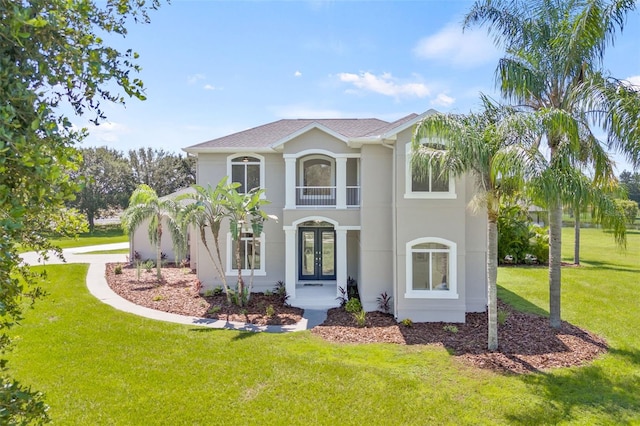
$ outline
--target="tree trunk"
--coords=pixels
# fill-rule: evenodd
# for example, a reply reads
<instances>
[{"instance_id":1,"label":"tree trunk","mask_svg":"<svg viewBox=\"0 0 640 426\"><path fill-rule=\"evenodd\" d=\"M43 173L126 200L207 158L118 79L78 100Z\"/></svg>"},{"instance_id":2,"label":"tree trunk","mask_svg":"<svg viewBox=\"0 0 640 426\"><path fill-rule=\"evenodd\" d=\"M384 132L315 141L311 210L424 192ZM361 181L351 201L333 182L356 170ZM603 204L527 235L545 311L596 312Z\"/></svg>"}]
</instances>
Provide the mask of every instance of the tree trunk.
<instances>
[{"instance_id":1,"label":"tree trunk","mask_svg":"<svg viewBox=\"0 0 640 426\"><path fill-rule=\"evenodd\" d=\"M254 274L255 270L255 260L256 242L255 233L256 232L252 233L252 250L251 259L250 280L247 298L247 303L249 302L251 295L253 287Z\"/></svg>"},{"instance_id":2,"label":"tree trunk","mask_svg":"<svg viewBox=\"0 0 640 426\"><path fill-rule=\"evenodd\" d=\"M162 230L161 217L159 217L159 221L157 227L157 239L156 252L157 260L156 264L157 276L157 280L160 281L162 280L161 269L161 263L162 259L161 246Z\"/></svg>"},{"instance_id":3,"label":"tree trunk","mask_svg":"<svg viewBox=\"0 0 640 426\"><path fill-rule=\"evenodd\" d=\"M242 276L242 268L240 251L241 235L241 227L239 227L237 233L235 237L236 241L236 263L238 271L237 286L237 302L239 306L244 306L244 284Z\"/></svg>"},{"instance_id":4,"label":"tree trunk","mask_svg":"<svg viewBox=\"0 0 640 426\"><path fill-rule=\"evenodd\" d=\"M93 211L87 211L87 217L89 228L90 233L93 233L95 228L95 216Z\"/></svg>"},{"instance_id":5,"label":"tree trunk","mask_svg":"<svg viewBox=\"0 0 640 426\"><path fill-rule=\"evenodd\" d=\"M497 239L497 229L496 214L489 211L489 219L487 229L487 274L488 296L488 350L493 351L498 350L498 333L497 310Z\"/></svg>"},{"instance_id":6,"label":"tree trunk","mask_svg":"<svg viewBox=\"0 0 640 426\"><path fill-rule=\"evenodd\" d=\"M562 204L557 196L554 205L550 206L549 219L550 226L549 231L549 280L550 302L550 327L557 328L561 327L561 245L562 223Z\"/></svg>"},{"instance_id":7,"label":"tree trunk","mask_svg":"<svg viewBox=\"0 0 640 426\"><path fill-rule=\"evenodd\" d=\"M580 265L580 213L579 209L574 209L574 217L575 221L574 228L574 265Z\"/></svg>"}]
</instances>

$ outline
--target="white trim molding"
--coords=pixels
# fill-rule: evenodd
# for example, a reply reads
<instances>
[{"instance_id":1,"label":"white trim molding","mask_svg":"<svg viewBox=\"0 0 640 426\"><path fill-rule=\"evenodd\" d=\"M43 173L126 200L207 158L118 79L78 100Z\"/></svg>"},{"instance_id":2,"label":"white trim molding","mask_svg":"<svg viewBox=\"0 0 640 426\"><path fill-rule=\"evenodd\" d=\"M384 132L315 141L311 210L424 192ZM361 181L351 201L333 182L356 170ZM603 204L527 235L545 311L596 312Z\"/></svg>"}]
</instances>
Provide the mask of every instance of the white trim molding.
<instances>
[{"instance_id":1,"label":"white trim molding","mask_svg":"<svg viewBox=\"0 0 640 426\"><path fill-rule=\"evenodd\" d=\"M408 299L416 298L433 299L458 299L457 286L457 243L442 238L434 237L422 237L410 241L406 243L406 275L405 279L406 285L404 297ZM448 249L433 249L434 252L442 252L448 254L448 268L447 272L448 280L447 279L448 289L443 290L417 289L413 289L413 253L419 251L414 248L414 246L426 243L434 243L444 245ZM420 252L424 251L426 255L432 255L431 250L420 250Z\"/></svg>"}]
</instances>

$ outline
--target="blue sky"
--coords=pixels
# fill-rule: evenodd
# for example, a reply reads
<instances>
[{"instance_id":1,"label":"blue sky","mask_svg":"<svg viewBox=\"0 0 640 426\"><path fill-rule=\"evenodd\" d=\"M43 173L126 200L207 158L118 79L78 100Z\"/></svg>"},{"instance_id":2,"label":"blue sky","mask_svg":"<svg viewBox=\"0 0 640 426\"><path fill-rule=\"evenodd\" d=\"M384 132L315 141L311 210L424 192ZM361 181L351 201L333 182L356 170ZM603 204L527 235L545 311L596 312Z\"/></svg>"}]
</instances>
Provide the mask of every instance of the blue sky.
<instances>
[{"instance_id":1,"label":"blue sky","mask_svg":"<svg viewBox=\"0 0 640 426\"><path fill-rule=\"evenodd\" d=\"M106 105L107 122L96 127L77 118L75 124L89 129L90 135L84 142L85 146L108 146L122 151L147 146L178 152L184 147L283 118L376 118L394 120L412 112L420 113L432 108L445 112L465 113L478 108L478 93L494 94L494 72L500 52L495 49L484 30L462 32L460 22L473 2L464 0L384 1L288 1L268 2L174 0L151 14L151 24L130 26L126 39L108 39L110 43L122 49L131 48L140 54L139 64L144 68L139 76L146 85L147 101L129 100L126 106ZM640 85L640 12L630 15L624 34L608 52L605 65L617 78L630 78ZM618 172L629 167L621 163Z\"/></svg>"}]
</instances>

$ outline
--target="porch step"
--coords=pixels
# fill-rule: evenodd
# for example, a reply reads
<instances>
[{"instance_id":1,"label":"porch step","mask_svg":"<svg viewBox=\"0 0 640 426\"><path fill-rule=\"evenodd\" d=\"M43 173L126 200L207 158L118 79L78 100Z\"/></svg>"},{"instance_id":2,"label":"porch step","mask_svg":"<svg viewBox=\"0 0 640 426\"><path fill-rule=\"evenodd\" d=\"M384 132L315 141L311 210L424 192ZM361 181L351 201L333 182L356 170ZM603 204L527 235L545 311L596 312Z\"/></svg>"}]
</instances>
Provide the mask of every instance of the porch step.
<instances>
[{"instance_id":1,"label":"porch step","mask_svg":"<svg viewBox=\"0 0 640 426\"><path fill-rule=\"evenodd\" d=\"M324 310L340 306L340 302L333 297L298 297L294 299L289 299L288 301L291 306L298 307L303 309L307 309L316 310L320 309Z\"/></svg>"}]
</instances>

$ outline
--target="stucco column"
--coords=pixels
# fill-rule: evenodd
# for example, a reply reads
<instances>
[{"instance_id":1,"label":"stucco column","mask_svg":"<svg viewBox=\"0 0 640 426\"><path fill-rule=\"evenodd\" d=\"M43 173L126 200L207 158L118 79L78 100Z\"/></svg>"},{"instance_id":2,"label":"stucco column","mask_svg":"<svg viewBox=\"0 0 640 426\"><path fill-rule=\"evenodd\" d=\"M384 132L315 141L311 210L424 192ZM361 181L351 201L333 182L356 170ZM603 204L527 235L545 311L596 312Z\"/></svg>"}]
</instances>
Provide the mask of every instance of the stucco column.
<instances>
[{"instance_id":1,"label":"stucco column","mask_svg":"<svg viewBox=\"0 0 640 426\"><path fill-rule=\"evenodd\" d=\"M338 157L334 160L336 160L336 209L347 209L346 196L346 174L347 157Z\"/></svg>"},{"instance_id":2,"label":"stucco column","mask_svg":"<svg viewBox=\"0 0 640 426\"><path fill-rule=\"evenodd\" d=\"M336 237L336 275L337 291L336 296L339 298L341 286L346 292L347 288L347 230L337 228L335 229Z\"/></svg>"},{"instance_id":3,"label":"stucco column","mask_svg":"<svg viewBox=\"0 0 640 426\"><path fill-rule=\"evenodd\" d=\"M286 290L291 299L295 299L296 295L295 293L296 279L296 264L297 258L295 245L296 245L296 227L285 227L285 278Z\"/></svg>"},{"instance_id":4,"label":"stucco column","mask_svg":"<svg viewBox=\"0 0 640 426\"><path fill-rule=\"evenodd\" d=\"M295 199L296 201L296 158L284 157L285 163L285 209L294 209L296 204Z\"/></svg>"}]
</instances>

